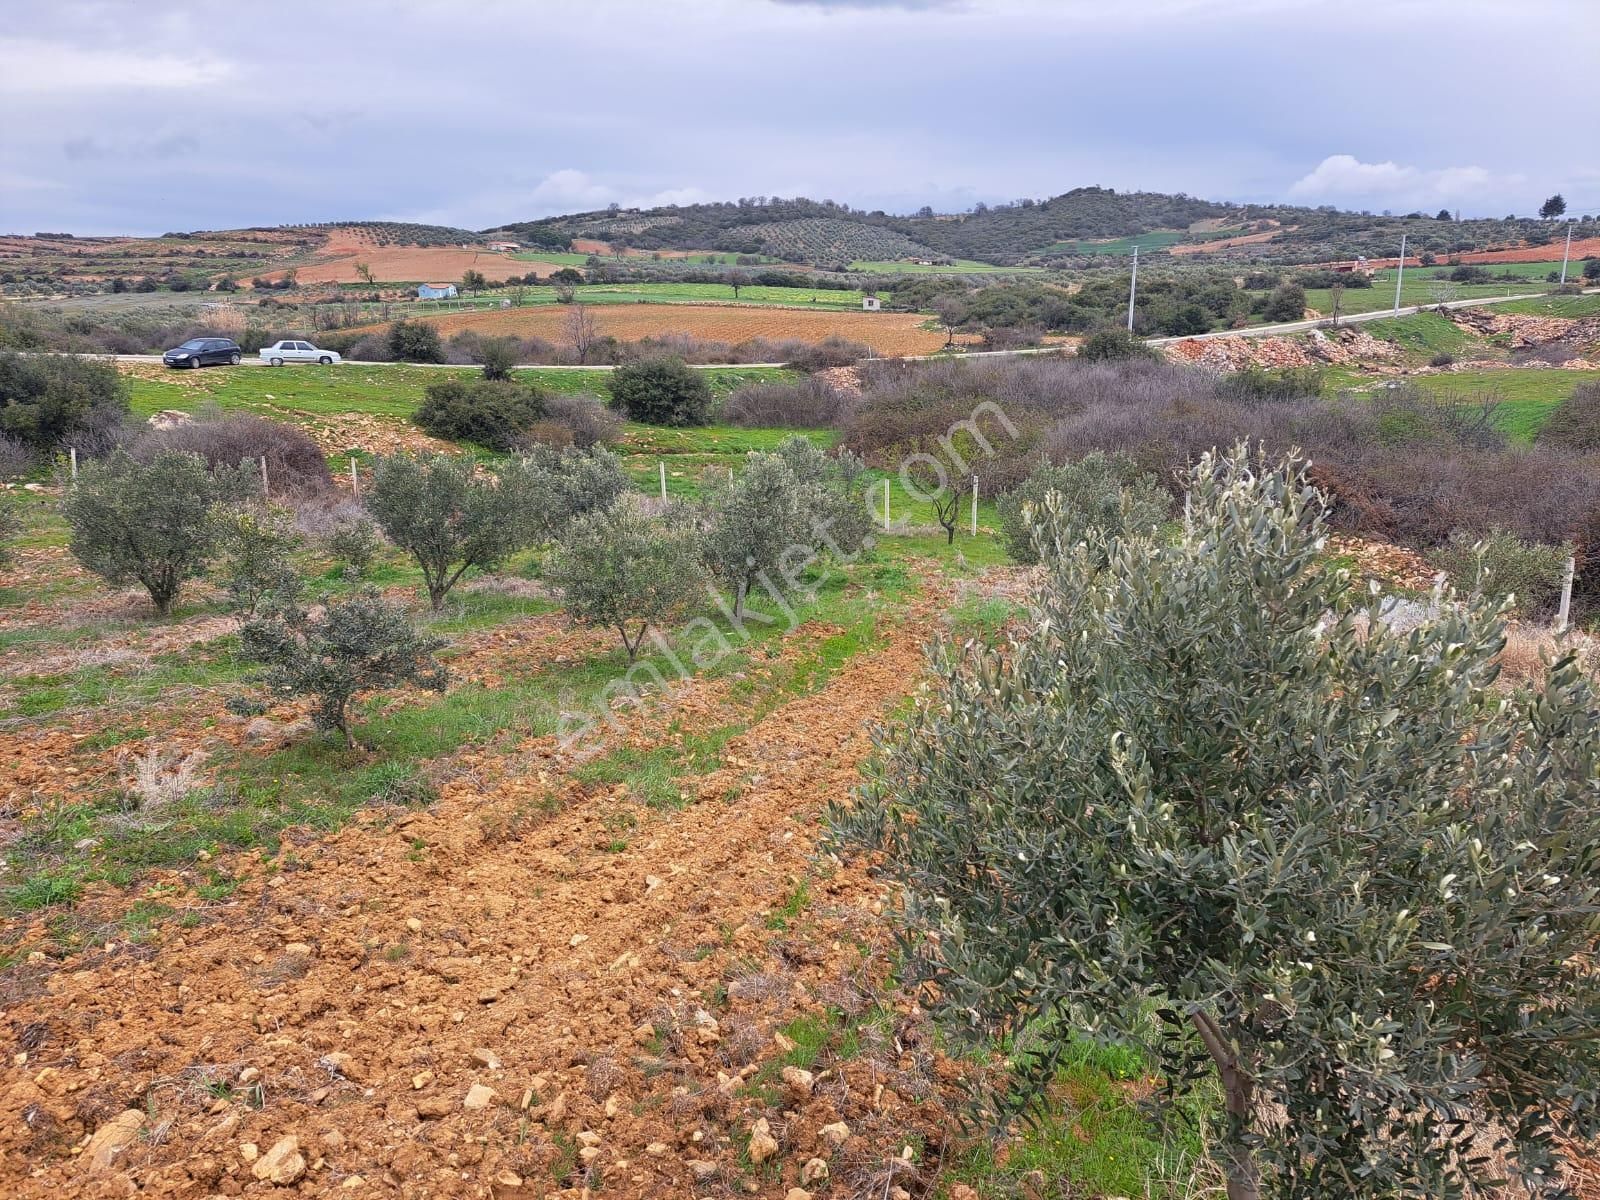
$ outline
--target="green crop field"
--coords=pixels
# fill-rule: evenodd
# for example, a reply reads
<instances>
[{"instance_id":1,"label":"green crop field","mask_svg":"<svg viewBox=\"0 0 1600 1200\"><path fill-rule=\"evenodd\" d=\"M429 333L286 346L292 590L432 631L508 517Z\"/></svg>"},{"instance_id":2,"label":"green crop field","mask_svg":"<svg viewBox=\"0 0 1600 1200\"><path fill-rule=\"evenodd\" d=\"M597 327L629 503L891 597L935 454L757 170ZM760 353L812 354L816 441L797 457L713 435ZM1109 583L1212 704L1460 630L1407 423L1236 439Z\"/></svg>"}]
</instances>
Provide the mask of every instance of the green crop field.
<instances>
[{"instance_id":1,"label":"green crop field","mask_svg":"<svg viewBox=\"0 0 1600 1200\"><path fill-rule=\"evenodd\" d=\"M1038 273L1043 269L1032 267L1005 267L974 260L958 259L947 265L934 265L905 261L878 261L858 260L850 264L850 269L854 271L887 274L1019 274Z\"/></svg>"},{"instance_id":2,"label":"green crop field","mask_svg":"<svg viewBox=\"0 0 1600 1200\"><path fill-rule=\"evenodd\" d=\"M1097 255L1130 257L1136 245L1141 252L1167 249L1176 244L1200 239L1176 230L1156 230L1134 236L1105 241L1095 240L1071 240L1057 242L1045 248L1043 253L1066 255Z\"/></svg>"}]
</instances>

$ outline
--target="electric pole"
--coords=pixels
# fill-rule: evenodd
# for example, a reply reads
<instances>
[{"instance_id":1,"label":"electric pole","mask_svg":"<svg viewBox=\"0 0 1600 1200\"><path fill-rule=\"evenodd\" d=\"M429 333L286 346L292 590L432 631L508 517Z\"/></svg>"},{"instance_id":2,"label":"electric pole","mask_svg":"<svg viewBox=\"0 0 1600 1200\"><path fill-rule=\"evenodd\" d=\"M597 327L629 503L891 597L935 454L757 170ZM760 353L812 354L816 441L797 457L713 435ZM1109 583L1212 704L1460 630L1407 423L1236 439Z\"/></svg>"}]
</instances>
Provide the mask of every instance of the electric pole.
<instances>
[{"instance_id":1,"label":"electric pole","mask_svg":"<svg viewBox=\"0 0 1600 1200\"><path fill-rule=\"evenodd\" d=\"M1572 237L1573 222L1569 219L1560 277L1560 284L1565 286L1567 279L1568 263L1570 255L1570 249Z\"/></svg>"},{"instance_id":2,"label":"electric pole","mask_svg":"<svg viewBox=\"0 0 1600 1200\"><path fill-rule=\"evenodd\" d=\"M1403 232L1397 268L1397 277L1394 304L1394 310L1397 314L1400 308L1401 290L1406 249L1406 236Z\"/></svg>"},{"instance_id":3,"label":"electric pole","mask_svg":"<svg viewBox=\"0 0 1600 1200\"><path fill-rule=\"evenodd\" d=\"M1132 268L1132 276L1130 282L1130 289L1127 318L1127 328L1129 333L1133 334L1138 261L1138 247L1136 243L1133 247Z\"/></svg>"}]
</instances>

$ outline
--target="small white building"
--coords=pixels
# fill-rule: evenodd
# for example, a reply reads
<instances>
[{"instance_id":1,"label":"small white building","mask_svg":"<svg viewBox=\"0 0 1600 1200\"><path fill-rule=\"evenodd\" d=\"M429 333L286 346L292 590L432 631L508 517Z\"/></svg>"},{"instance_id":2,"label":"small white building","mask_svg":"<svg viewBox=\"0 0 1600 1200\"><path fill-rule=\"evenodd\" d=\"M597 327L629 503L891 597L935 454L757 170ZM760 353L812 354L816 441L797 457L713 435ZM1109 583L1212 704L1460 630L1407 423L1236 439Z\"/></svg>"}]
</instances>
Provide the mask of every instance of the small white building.
<instances>
[{"instance_id":1,"label":"small white building","mask_svg":"<svg viewBox=\"0 0 1600 1200\"><path fill-rule=\"evenodd\" d=\"M881 306L879 297L870 295L863 298L862 306L864 311L879 311Z\"/></svg>"},{"instance_id":2,"label":"small white building","mask_svg":"<svg viewBox=\"0 0 1600 1200\"><path fill-rule=\"evenodd\" d=\"M520 243L512 241L494 241L488 243L487 249L492 252L512 253L521 249Z\"/></svg>"}]
</instances>

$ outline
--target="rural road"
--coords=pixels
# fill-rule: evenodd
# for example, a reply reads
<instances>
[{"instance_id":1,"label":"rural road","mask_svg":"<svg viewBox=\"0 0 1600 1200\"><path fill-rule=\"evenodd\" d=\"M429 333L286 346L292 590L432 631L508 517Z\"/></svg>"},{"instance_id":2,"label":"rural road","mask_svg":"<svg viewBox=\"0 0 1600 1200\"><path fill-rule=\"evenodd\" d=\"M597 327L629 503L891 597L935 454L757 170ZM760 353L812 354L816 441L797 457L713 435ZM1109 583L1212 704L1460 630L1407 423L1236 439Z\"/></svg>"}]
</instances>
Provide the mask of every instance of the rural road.
<instances>
[{"instance_id":1,"label":"rural road","mask_svg":"<svg viewBox=\"0 0 1600 1200\"><path fill-rule=\"evenodd\" d=\"M1536 299L1550 294L1542 291L1491 297L1483 297L1344 315L1338 320L1341 326L1361 324L1431 310L1450 310L1486 306L1526 299ZM1307 320L1216 331L1182 337L1147 338L1148 345L1162 346L1184 341L1240 337L1264 337L1304 332L1328 325L1328 317ZM1054 354L1061 353L1061 346L1043 346L1020 349L992 351L970 351L959 356L964 359ZM530 363L517 365L517 369L537 369L551 371L613 371L615 365L558 365ZM780 368L786 363L757 363L687 364L693 369L703 370L733 367ZM161 355L105 355L116 362L162 364ZM400 365L447 368L472 364L395 364L374 362L346 363L366 368ZM901 357L903 361L925 361L952 357L942 353ZM257 358L246 357L241 366L267 366ZM1580 293L1586 295L1600 294L1600 288L1589 288Z\"/></svg>"}]
</instances>

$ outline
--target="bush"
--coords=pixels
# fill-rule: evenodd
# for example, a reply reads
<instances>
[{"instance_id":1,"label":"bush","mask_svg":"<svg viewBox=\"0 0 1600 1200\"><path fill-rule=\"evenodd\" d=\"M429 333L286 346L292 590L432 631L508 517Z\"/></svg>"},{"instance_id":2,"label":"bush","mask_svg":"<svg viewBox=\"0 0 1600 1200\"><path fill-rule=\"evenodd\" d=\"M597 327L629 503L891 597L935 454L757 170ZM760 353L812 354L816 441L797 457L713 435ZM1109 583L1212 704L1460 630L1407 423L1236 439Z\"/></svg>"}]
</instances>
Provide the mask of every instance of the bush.
<instances>
[{"instance_id":1,"label":"bush","mask_svg":"<svg viewBox=\"0 0 1600 1200\"><path fill-rule=\"evenodd\" d=\"M725 401L721 419L729 424L753 428L828 428L836 425L848 411L849 399L842 391L817 378L808 378L796 381L760 382L743 385Z\"/></svg>"},{"instance_id":2,"label":"bush","mask_svg":"<svg viewBox=\"0 0 1600 1200\"><path fill-rule=\"evenodd\" d=\"M0 433L0 479L14 478L25 473L33 466L35 457L30 447L19 439Z\"/></svg>"},{"instance_id":3,"label":"bush","mask_svg":"<svg viewBox=\"0 0 1600 1200\"><path fill-rule=\"evenodd\" d=\"M802 343L791 348L787 357L788 365L802 371L810 373L826 369L849 366L874 356L872 349L867 345L850 341L836 335L832 335L816 343Z\"/></svg>"},{"instance_id":4,"label":"bush","mask_svg":"<svg viewBox=\"0 0 1600 1200\"><path fill-rule=\"evenodd\" d=\"M134 443L130 452L141 461L150 461L159 455L174 452L200 455L213 473L225 469L251 469L259 479L259 461L266 458L269 487L273 495L313 495L330 489L332 481L324 452L303 430L287 424L248 414L223 414L213 410L197 419L166 428L146 430Z\"/></svg>"},{"instance_id":5,"label":"bush","mask_svg":"<svg viewBox=\"0 0 1600 1200\"><path fill-rule=\"evenodd\" d=\"M290 557L300 543L292 512L277 504L248 503L220 504L212 510L211 521L220 579L234 609L252 617L264 601L277 606L295 601L302 583Z\"/></svg>"},{"instance_id":6,"label":"bush","mask_svg":"<svg viewBox=\"0 0 1600 1200\"><path fill-rule=\"evenodd\" d=\"M10 566L14 559L12 543L19 537L22 529L22 523L20 506L13 501L0 502L0 567Z\"/></svg>"},{"instance_id":7,"label":"bush","mask_svg":"<svg viewBox=\"0 0 1600 1200\"><path fill-rule=\"evenodd\" d=\"M1481 537L1458 530L1446 544L1428 555L1430 563L1444 571L1458 588L1481 591L1501 602L1513 605L1514 611L1527 617L1551 613L1559 597L1566 561L1573 549L1568 545L1554 546L1525 541L1498 527Z\"/></svg>"},{"instance_id":8,"label":"bush","mask_svg":"<svg viewBox=\"0 0 1600 1200\"><path fill-rule=\"evenodd\" d=\"M693 529L646 517L631 504L621 503L577 516L567 528L548 573L570 618L581 624L613 629L619 633L630 662L635 659L648 628L664 626L686 612L698 591L697 548Z\"/></svg>"},{"instance_id":9,"label":"bush","mask_svg":"<svg viewBox=\"0 0 1600 1200\"><path fill-rule=\"evenodd\" d=\"M536 445L523 457L506 467L502 481L515 498L527 542L538 543L557 536L577 517L611 508L632 486L618 458L599 445L587 451Z\"/></svg>"},{"instance_id":10,"label":"bush","mask_svg":"<svg viewBox=\"0 0 1600 1200\"><path fill-rule=\"evenodd\" d=\"M325 548L334 559L344 565L346 571L359 577L367 574L382 548L383 540L376 525L364 516L338 524L325 538Z\"/></svg>"},{"instance_id":11,"label":"bush","mask_svg":"<svg viewBox=\"0 0 1600 1200\"><path fill-rule=\"evenodd\" d=\"M426 363L439 363L445 361L439 333L435 327L424 322L401 319L391 326L386 336L386 348L392 360Z\"/></svg>"},{"instance_id":12,"label":"bush","mask_svg":"<svg viewBox=\"0 0 1600 1200\"><path fill-rule=\"evenodd\" d=\"M483 379L494 381L509 381L511 377L511 370L517 364L520 346L516 338L510 337L492 337L483 340L481 350Z\"/></svg>"},{"instance_id":13,"label":"bush","mask_svg":"<svg viewBox=\"0 0 1600 1200\"><path fill-rule=\"evenodd\" d=\"M452 376L429 383L425 389L425 398L413 415L414 422L429 435L446 440L472 442L489 449L503 451L511 449L525 438L530 427L544 415L546 397L540 390L505 380L470 380Z\"/></svg>"},{"instance_id":14,"label":"bush","mask_svg":"<svg viewBox=\"0 0 1600 1200\"><path fill-rule=\"evenodd\" d=\"M1305 289L1299 284L1291 281L1281 284L1271 292L1267 299L1263 314L1268 322L1294 322L1304 319L1307 305Z\"/></svg>"},{"instance_id":15,"label":"bush","mask_svg":"<svg viewBox=\"0 0 1600 1200\"><path fill-rule=\"evenodd\" d=\"M1559 1156L1593 1136L1589 1099L1600 1093L1600 980L1591 972L1593 847L1600 842L1600 706L1570 657L1559 662L1537 696L1508 696L1495 686L1504 625L1491 601L1473 598L1409 633L1390 631L1345 574L1324 569L1322 504L1298 469L1273 469L1238 449L1227 459L1204 458L1188 478L1189 505L1179 541L1136 539L1066 550L1048 565L1039 621L1001 647L947 648L936 657L933 691L878 747L855 805L830 812L836 842L882 854L883 870L902 890L907 977L967 1036L1008 1035L1016 1100L1051 1104L1059 1055L1075 1038L1153 1043L1166 1100L1220 1086L1228 1115L1215 1146L1233 1197L1433 1196L1471 1193L1502 1171L1538 1190L1560 1179ZM1470 1153L1470 1130L1496 1130L1496 1156ZM1146 1036L1153 1011L1162 1036Z\"/></svg>"},{"instance_id":16,"label":"bush","mask_svg":"<svg viewBox=\"0 0 1600 1200\"><path fill-rule=\"evenodd\" d=\"M209 512L224 490L199 456L168 451L143 464L119 450L102 463L85 464L63 499L63 514L71 530L69 549L81 564L115 587L136 583L145 587L158 614L168 615L184 581L203 574L215 540Z\"/></svg>"},{"instance_id":17,"label":"bush","mask_svg":"<svg viewBox=\"0 0 1600 1200\"><path fill-rule=\"evenodd\" d=\"M1324 373L1322 367L1310 366L1270 370L1252 366L1223 375L1218 386L1219 393L1246 402L1275 401L1314 398L1320 395L1323 387Z\"/></svg>"},{"instance_id":18,"label":"bush","mask_svg":"<svg viewBox=\"0 0 1600 1200\"><path fill-rule=\"evenodd\" d=\"M715 575L735 591L735 616L742 615L750 591L760 582L769 593L782 593L785 581L781 569L791 565L787 556L793 546L809 547L814 544L806 525L803 491L785 459L775 454L749 454L743 472L714 482L707 494L708 518L704 546L705 557Z\"/></svg>"},{"instance_id":19,"label":"bush","mask_svg":"<svg viewBox=\"0 0 1600 1200\"><path fill-rule=\"evenodd\" d=\"M610 388L613 405L632 420L647 424L672 427L701 425L707 422L711 405L711 392L703 373L692 370L680 360L667 358L651 360L618 368L611 375Z\"/></svg>"},{"instance_id":20,"label":"bush","mask_svg":"<svg viewBox=\"0 0 1600 1200\"><path fill-rule=\"evenodd\" d=\"M390 541L411 555L421 569L432 608L438 612L448 593L469 567L489 568L525 543L526 535L522 509L514 488L497 487L498 481L479 478L473 460L439 455L412 456L403 454L377 459L369 510Z\"/></svg>"},{"instance_id":21,"label":"bush","mask_svg":"<svg viewBox=\"0 0 1600 1200\"><path fill-rule=\"evenodd\" d=\"M1540 445L1575 451L1588 452L1600 450L1600 380L1580 384L1550 412L1536 439Z\"/></svg>"},{"instance_id":22,"label":"bush","mask_svg":"<svg viewBox=\"0 0 1600 1200\"><path fill-rule=\"evenodd\" d=\"M1124 328L1108 326L1096 330L1087 336L1078 347L1077 356L1081 361L1090 362L1113 361L1154 357L1153 352L1140 340Z\"/></svg>"},{"instance_id":23,"label":"bush","mask_svg":"<svg viewBox=\"0 0 1600 1200\"><path fill-rule=\"evenodd\" d=\"M1042 465L1019 487L1001 497L998 506L1003 540L1014 561L1027 564L1039 562L1041 547L1066 546L1145 533L1167 519L1169 499L1153 476L1140 471L1128 457L1092 451L1081 459L1060 466Z\"/></svg>"},{"instance_id":24,"label":"bush","mask_svg":"<svg viewBox=\"0 0 1600 1200\"><path fill-rule=\"evenodd\" d=\"M433 655L447 644L445 639L418 634L404 610L369 588L343 599L328 599L320 616L297 612L247 624L240 633L245 655L266 665L260 680L274 695L296 699L308 697L315 701L311 716L318 728L342 733L347 749L357 745L350 727L350 703L359 695L409 684L441 693L447 685L447 671Z\"/></svg>"},{"instance_id":25,"label":"bush","mask_svg":"<svg viewBox=\"0 0 1600 1200\"><path fill-rule=\"evenodd\" d=\"M802 526L810 528L806 542L814 549L827 548L847 560L860 552L871 529L871 515L863 481L864 463L849 451L841 450L832 455L824 454L811 440L792 434L779 444L774 453L790 468L798 489Z\"/></svg>"},{"instance_id":26,"label":"bush","mask_svg":"<svg viewBox=\"0 0 1600 1200\"><path fill-rule=\"evenodd\" d=\"M26 357L8 352L0 355L0 434L21 443L35 454L46 454L73 446L82 454L100 454L111 447L130 407L126 382L112 364L74 355L46 355Z\"/></svg>"},{"instance_id":27,"label":"bush","mask_svg":"<svg viewBox=\"0 0 1600 1200\"><path fill-rule=\"evenodd\" d=\"M580 449L613 444L622 438L622 420L617 414L607 408L595 397L587 395L550 394L544 397L545 411L545 423L566 430L568 443ZM536 441L551 442L551 437L537 437L535 430L530 429L530 437Z\"/></svg>"},{"instance_id":28,"label":"bush","mask_svg":"<svg viewBox=\"0 0 1600 1200\"><path fill-rule=\"evenodd\" d=\"M1440 368L1447 367L1454 364L1455 360L1452 354L1445 352L1441 352L1432 356L1429 361L1429 365L1436 368Z\"/></svg>"}]
</instances>

